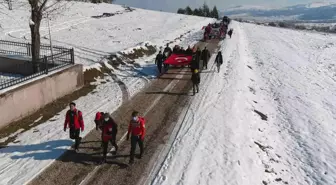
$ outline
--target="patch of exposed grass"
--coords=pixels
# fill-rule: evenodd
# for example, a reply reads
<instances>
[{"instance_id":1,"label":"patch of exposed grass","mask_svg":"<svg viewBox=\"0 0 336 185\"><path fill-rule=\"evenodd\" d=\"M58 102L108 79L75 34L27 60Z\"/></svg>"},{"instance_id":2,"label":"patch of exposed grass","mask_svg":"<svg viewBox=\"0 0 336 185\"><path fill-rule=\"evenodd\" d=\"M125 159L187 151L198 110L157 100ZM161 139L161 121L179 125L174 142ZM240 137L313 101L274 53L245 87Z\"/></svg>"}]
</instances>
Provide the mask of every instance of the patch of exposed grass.
<instances>
[{"instance_id":1,"label":"patch of exposed grass","mask_svg":"<svg viewBox=\"0 0 336 185\"><path fill-rule=\"evenodd\" d=\"M146 56L148 56L152 55L156 53L156 49L155 46L149 45L146 44L145 47L143 47L139 49L133 49L133 52L128 54L122 54L126 57L132 60Z\"/></svg>"}]
</instances>

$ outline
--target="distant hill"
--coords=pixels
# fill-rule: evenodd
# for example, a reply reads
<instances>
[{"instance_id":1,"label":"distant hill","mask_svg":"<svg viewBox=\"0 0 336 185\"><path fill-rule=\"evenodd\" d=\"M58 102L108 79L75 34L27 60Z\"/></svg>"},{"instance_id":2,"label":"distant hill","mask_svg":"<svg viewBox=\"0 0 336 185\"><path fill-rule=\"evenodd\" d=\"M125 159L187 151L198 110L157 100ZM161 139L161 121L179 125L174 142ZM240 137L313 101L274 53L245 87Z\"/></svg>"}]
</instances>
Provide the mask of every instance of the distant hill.
<instances>
[{"instance_id":1,"label":"distant hill","mask_svg":"<svg viewBox=\"0 0 336 185\"><path fill-rule=\"evenodd\" d=\"M322 22L327 21L336 21L336 3L315 2L317 3L302 4L280 8L276 8L260 6L236 6L225 10L225 11L221 13L233 17L247 18L256 19L264 19L271 20L269 19L280 20L289 20L312 21Z\"/></svg>"}]
</instances>

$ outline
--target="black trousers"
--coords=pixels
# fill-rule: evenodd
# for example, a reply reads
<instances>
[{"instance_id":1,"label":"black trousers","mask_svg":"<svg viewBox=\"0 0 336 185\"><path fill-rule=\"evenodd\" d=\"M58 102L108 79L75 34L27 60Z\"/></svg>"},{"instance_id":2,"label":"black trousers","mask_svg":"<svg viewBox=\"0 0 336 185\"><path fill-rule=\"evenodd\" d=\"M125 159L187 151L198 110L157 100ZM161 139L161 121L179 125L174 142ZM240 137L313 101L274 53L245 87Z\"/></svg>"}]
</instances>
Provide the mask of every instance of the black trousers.
<instances>
[{"instance_id":1,"label":"black trousers","mask_svg":"<svg viewBox=\"0 0 336 185\"><path fill-rule=\"evenodd\" d=\"M108 145L109 141L114 148L115 146L115 153L117 152L118 148L118 147L116 143L116 139L114 139L116 138L112 139L108 141L107 142L103 141L103 158L105 159L107 155Z\"/></svg>"},{"instance_id":2,"label":"black trousers","mask_svg":"<svg viewBox=\"0 0 336 185\"><path fill-rule=\"evenodd\" d=\"M198 94L199 90L199 84L197 84L193 83L193 92L194 96L197 91Z\"/></svg>"},{"instance_id":3,"label":"black trousers","mask_svg":"<svg viewBox=\"0 0 336 185\"><path fill-rule=\"evenodd\" d=\"M157 64L157 67L160 74L162 73L162 64Z\"/></svg>"},{"instance_id":4,"label":"black trousers","mask_svg":"<svg viewBox=\"0 0 336 185\"><path fill-rule=\"evenodd\" d=\"M203 66L203 70L204 68L207 69L208 63L208 61L207 60L203 60L204 65Z\"/></svg>"},{"instance_id":5,"label":"black trousers","mask_svg":"<svg viewBox=\"0 0 336 185\"><path fill-rule=\"evenodd\" d=\"M169 64L163 64L164 66L164 72L167 72L169 68Z\"/></svg>"},{"instance_id":6,"label":"black trousers","mask_svg":"<svg viewBox=\"0 0 336 185\"><path fill-rule=\"evenodd\" d=\"M134 161L134 157L136 148L137 143L138 144L140 149L140 156L142 156L143 152L143 140L141 140L140 136L133 136L132 134L131 139L131 146L130 157L130 161Z\"/></svg>"},{"instance_id":7,"label":"black trousers","mask_svg":"<svg viewBox=\"0 0 336 185\"><path fill-rule=\"evenodd\" d=\"M77 150L79 146L80 142L82 138L80 136L80 129L70 128L70 133L69 131L70 137L70 138L75 140L75 149Z\"/></svg>"}]
</instances>

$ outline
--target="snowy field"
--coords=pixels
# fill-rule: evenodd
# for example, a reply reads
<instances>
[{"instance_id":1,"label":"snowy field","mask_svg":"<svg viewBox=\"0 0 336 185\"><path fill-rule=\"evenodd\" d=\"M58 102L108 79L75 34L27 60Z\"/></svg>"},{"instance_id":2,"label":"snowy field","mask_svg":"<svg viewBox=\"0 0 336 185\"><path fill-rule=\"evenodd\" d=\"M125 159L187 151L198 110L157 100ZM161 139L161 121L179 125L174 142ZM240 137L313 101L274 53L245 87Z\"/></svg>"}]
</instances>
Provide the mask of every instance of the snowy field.
<instances>
[{"instance_id":1,"label":"snowy field","mask_svg":"<svg viewBox=\"0 0 336 185\"><path fill-rule=\"evenodd\" d=\"M0 87L1 89L1 84L17 79L22 78L23 76L18 74L4 73L0 72Z\"/></svg>"},{"instance_id":2,"label":"snowy field","mask_svg":"<svg viewBox=\"0 0 336 185\"><path fill-rule=\"evenodd\" d=\"M336 145L335 140L336 128L335 124L336 116L336 71L334 59L336 55L336 39L334 35L311 33L268 27L233 22L234 33L232 39L225 40L222 44L222 49L224 61L220 73L203 73L201 77L201 91L194 99L185 115L181 115L180 129L171 147L166 149L170 152L160 154L164 160L151 184L222 184L243 185L252 184L329 185L336 184Z\"/></svg>"},{"instance_id":3,"label":"snowy field","mask_svg":"<svg viewBox=\"0 0 336 185\"><path fill-rule=\"evenodd\" d=\"M75 2L71 1L65 3L62 9L50 16L51 36L54 45L58 45L70 47L74 47L75 51L75 62L90 65L98 61L102 61L104 58L112 53L118 52L138 45L145 42L150 42L157 46L162 46L189 31L201 30L202 26L206 25L211 19L194 16L188 16L170 13L152 11L140 9L136 9L131 12L122 7L122 6L102 3L98 4ZM30 38L29 19L30 17L28 1L24 0L13 2L13 12L6 9L1 9L2 14L0 17L0 39L5 39L28 42ZM47 23L47 19L43 19L41 26L41 32L42 42L49 44L49 37ZM102 16L105 13L114 14L113 16L97 18L92 16Z\"/></svg>"},{"instance_id":4,"label":"snowy field","mask_svg":"<svg viewBox=\"0 0 336 185\"><path fill-rule=\"evenodd\" d=\"M123 90L115 80L122 81L125 85L127 96L131 97L142 89L156 73L154 62L154 56L147 56L134 60L142 67L135 67L127 64L116 69L107 63L106 54L122 50L128 52L134 47L139 48L141 42L149 42L159 47L170 41L175 41L171 44L179 44L185 47L197 43L202 37L201 28L213 19L209 19L142 10L137 9L134 11L108 18L97 19L89 17L107 12L124 11L122 7L116 5L100 4L74 3L69 10L52 20L53 29L52 34L55 44L57 43L75 47L76 62L84 64L86 69L94 68L100 69L101 65L96 62L103 62L107 67L112 69L115 78L107 75L104 79L97 79L97 87L93 92L75 101L79 110L83 111L85 127L82 137L91 131L95 126L93 121L96 111L105 111L114 112L123 102ZM68 132L63 132L64 115L68 109L64 109L49 120L27 131L20 129L8 137L17 136L13 143L9 143L7 148L0 149L0 184L10 184L19 185L27 183L67 150L74 143L69 139ZM24 8L7 13L11 16L1 16L0 20L1 26L0 33L3 39L22 40L28 31L28 12ZM1 142L5 142L8 138L0 138ZM42 33L47 33L45 29L42 25ZM181 38L176 40L181 34L186 34ZM81 31L75 31L75 27ZM113 44L113 40L119 40ZM31 125L36 124L32 121ZM140 28L143 30L134 30ZM42 119L43 115L37 121Z\"/></svg>"}]
</instances>

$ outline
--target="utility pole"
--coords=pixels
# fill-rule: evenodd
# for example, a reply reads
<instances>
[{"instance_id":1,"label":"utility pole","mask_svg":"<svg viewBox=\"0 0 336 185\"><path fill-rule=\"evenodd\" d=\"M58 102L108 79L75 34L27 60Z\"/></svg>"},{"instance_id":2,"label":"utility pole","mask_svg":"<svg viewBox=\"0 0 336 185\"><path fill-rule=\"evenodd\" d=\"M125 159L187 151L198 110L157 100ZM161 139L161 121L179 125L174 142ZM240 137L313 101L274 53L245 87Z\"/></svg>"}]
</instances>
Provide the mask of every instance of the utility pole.
<instances>
[{"instance_id":1,"label":"utility pole","mask_svg":"<svg viewBox=\"0 0 336 185\"><path fill-rule=\"evenodd\" d=\"M49 39L50 43L51 53L52 62L54 65L53 54L53 50L52 41L50 27L49 18L49 14L47 14L48 29L49 31Z\"/></svg>"}]
</instances>

